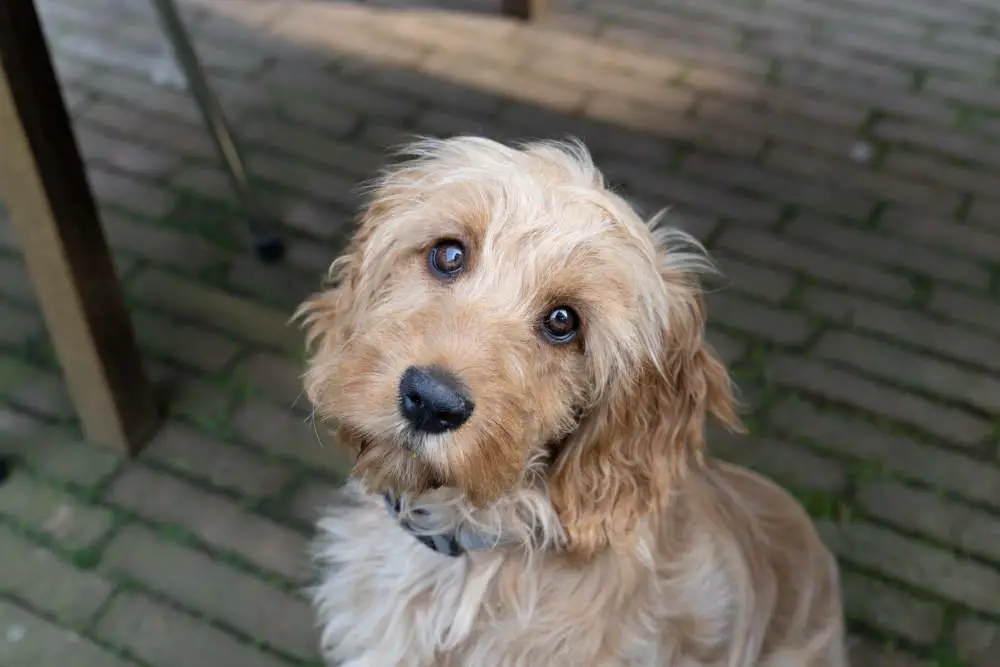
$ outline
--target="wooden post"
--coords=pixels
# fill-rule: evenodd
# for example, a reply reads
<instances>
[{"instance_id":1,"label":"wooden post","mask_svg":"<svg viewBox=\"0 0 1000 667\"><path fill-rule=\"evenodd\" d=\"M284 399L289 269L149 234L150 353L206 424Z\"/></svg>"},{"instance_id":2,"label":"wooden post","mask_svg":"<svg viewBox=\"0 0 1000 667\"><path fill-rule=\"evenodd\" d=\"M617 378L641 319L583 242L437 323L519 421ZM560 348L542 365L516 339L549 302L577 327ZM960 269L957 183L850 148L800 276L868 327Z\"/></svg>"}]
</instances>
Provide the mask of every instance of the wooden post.
<instances>
[{"instance_id":1,"label":"wooden post","mask_svg":"<svg viewBox=\"0 0 1000 667\"><path fill-rule=\"evenodd\" d=\"M145 375L120 289L34 4L29 0L0 1L0 198L7 207L75 406L88 439L126 453L134 453L158 426L159 412L151 384Z\"/></svg>"},{"instance_id":2,"label":"wooden post","mask_svg":"<svg viewBox=\"0 0 1000 667\"><path fill-rule=\"evenodd\" d=\"M544 0L502 0L502 14L523 20L530 20L542 10Z\"/></svg>"}]
</instances>

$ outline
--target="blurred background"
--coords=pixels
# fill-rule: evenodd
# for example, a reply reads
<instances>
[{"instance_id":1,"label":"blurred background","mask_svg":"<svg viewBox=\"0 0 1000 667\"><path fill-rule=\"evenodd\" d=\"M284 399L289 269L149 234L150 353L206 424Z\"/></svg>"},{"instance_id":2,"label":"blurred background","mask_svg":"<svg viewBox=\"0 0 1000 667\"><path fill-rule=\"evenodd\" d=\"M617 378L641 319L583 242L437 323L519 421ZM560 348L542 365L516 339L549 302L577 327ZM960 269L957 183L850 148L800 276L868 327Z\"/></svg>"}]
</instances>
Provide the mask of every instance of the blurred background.
<instances>
[{"instance_id":1,"label":"blurred background","mask_svg":"<svg viewBox=\"0 0 1000 667\"><path fill-rule=\"evenodd\" d=\"M302 334L285 324L293 308L315 289L352 227L357 187L386 161L386 149L416 134L476 133L499 139L581 137L613 184L649 213L670 205L672 222L704 240L728 279L709 296L709 334L741 386L750 438L713 437L712 452L775 477L803 502L840 558L856 667L997 667L1000 663L1000 90L1000 3L983 0L552 0L528 23L500 15L500 1L185 0L179 4L202 61L247 154L255 188L281 225L288 252L280 263L260 264L247 249L246 222L149 3L141 0L36 0L145 360L169 405L169 421L134 461L84 442L9 222L0 213L0 450L14 464L0 490L0 663L17 667L285 667L317 665L312 616L299 589L308 577L303 555L317 508L348 467L300 393Z\"/></svg>"}]
</instances>

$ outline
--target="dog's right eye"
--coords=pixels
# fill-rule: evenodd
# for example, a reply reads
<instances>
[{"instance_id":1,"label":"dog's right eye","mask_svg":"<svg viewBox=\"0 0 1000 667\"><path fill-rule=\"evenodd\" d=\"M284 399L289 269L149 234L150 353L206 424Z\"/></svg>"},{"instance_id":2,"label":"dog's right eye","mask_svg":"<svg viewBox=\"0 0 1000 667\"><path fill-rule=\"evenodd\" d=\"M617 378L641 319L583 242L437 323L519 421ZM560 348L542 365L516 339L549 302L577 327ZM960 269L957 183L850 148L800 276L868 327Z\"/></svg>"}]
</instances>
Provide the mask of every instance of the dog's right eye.
<instances>
[{"instance_id":1,"label":"dog's right eye","mask_svg":"<svg viewBox=\"0 0 1000 667\"><path fill-rule=\"evenodd\" d=\"M436 244L429 252L428 261L431 271L440 278L451 279L460 274L464 267L465 259L465 248L460 242L453 240L444 240Z\"/></svg>"}]
</instances>

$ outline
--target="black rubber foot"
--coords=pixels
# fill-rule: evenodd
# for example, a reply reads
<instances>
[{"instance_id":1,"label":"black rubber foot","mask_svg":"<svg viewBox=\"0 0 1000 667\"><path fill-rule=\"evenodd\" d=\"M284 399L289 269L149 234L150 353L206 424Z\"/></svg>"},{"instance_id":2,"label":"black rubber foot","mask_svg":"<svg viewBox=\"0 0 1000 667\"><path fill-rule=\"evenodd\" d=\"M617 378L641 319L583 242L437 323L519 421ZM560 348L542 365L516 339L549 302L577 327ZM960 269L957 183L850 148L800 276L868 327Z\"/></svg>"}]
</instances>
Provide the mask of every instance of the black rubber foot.
<instances>
[{"instance_id":1,"label":"black rubber foot","mask_svg":"<svg viewBox=\"0 0 1000 667\"><path fill-rule=\"evenodd\" d=\"M279 236L272 234L263 234L255 236L253 240L254 252L258 259L263 262L268 263L277 261L283 257L285 251L285 247L283 241Z\"/></svg>"}]
</instances>

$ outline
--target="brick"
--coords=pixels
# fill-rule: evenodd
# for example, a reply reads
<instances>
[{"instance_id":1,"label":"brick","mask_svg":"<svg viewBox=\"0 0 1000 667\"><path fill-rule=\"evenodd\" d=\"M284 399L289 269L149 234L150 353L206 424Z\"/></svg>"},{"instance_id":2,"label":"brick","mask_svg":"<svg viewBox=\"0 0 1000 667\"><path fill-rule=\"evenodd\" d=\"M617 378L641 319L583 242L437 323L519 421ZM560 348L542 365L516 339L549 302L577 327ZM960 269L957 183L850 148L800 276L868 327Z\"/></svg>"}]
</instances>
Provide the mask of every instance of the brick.
<instances>
[{"instance_id":1,"label":"brick","mask_svg":"<svg viewBox=\"0 0 1000 667\"><path fill-rule=\"evenodd\" d=\"M353 456L328 433L330 427L323 424L312 424L303 416L262 401L254 400L242 405L233 418L233 425L242 438L270 453L302 462L331 472L343 478L353 466Z\"/></svg>"},{"instance_id":2,"label":"brick","mask_svg":"<svg viewBox=\"0 0 1000 667\"><path fill-rule=\"evenodd\" d=\"M0 356L0 396L6 396L17 391L26 384L37 380L42 374L39 369L16 358L5 356Z\"/></svg>"},{"instance_id":3,"label":"brick","mask_svg":"<svg viewBox=\"0 0 1000 667\"><path fill-rule=\"evenodd\" d=\"M47 534L62 545L70 549L79 549L93 546L109 533L113 524L112 514L106 509L82 504L66 493L44 485L19 471L15 471L0 486L0 512L20 524L28 526L33 530Z\"/></svg>"},{"instance_id":4,"label":"brick","mask_svg":"<svg viewBox=\"0 0 1000 667\"><path fill-rule=\"evenodd\" d=\"M995 170L990 170L957 166L944 159L926 155L921 155L900 149L890 151L883 163L884 170L900 174L938 186L950 187L965 193L988 196L996 195L995 185L997 178Z\"/></svg>"},{"instance_id":5,"label":"brick","mask_svg":"<svg viewBox=\"0 0 1000 667\"><path fill-rule=\"evenodd\" d=\"M651 35L646 30L624 26L609 25L603 28L599 36L602 42L622 49L639 50L663 58L677 59L687 63L696 63L702 66L717 67L751 75L764 75L768 69L768 59L742 51L736 52L720 48L710 42L693 41L686 36L672 37L661 35Z\"/></svg>"},{"instance_id":6,"label":"brick","mask_svg":"<svg viewBox=\"0 0 1000 667\"><path fill-rule=\"evenodd\" d=\"M709 321L742 331L769 341L789 345L804 343L811 334L811 327L806 319L796 313L772 307L764 304L746 300L727 293L713 293L706 297Z\"/></svg>"},{"instance_id":7,"label":"brick","mask_svg":"<svg viewBox=\"0 0 1000 667\"><path fill-rule=\"evenodd\" d=\"M764 138L760 135L743 133L730 128L716 128L682 114L685 109L669 112L627 100L606 96L593 99L585 105L584 113L588 120L621 126L631 131L648 133L667 140L692 144L704 150L714 150L749 157L756 156L764 145Z\"/></svg>"},{"instance_id":8,"label":"brick","mask_svg":"<svg viewBox=\"0 0 1000 667\"><path fill-rule=\"evenodd\" d=\"M1000 305L988 298L939 287L932 293L928 306L931 311L944 315L954 320L971 324L1000 333ZM988 364L989 360L981 360L982 363Z\"/></svg>"},{"instance_id":9,"label":"brick","mask_svg":"<svg viewBox=\"0 0 1000 667\"><path fill-rule=\"evenodd\" d=\"M254 177L311 197L322 204L354 211L358 207L359 199L356 189L357 178L334 174L326 170L312 167L288 158L269 153L253 152L248 155L249 168Z\"/></svg>"},{"instance_id":10,"label":"brick","mask_svg":"<svg viewBox=\"0 0 1000 667\"><path fill-rule=\"evenodd\" d=\"M716 246L762 262L802 272L818 280L900 299L906 299L912 296L912 287L905 278L854 261L816 250L787 239L756 231L734 227L725 231L718 239Z\"/></svg>"},{"instance_id":11,"label":"brick","mask_svg":"<svg viewBox=\"0 0 1000 667\"><path fill-rule=\"evenodd\" d=\"M282 37L295 43L314 43L325 44L332 30L336 30L338 35L338 50L356 59L381 65L412 65L419 61L427 50L427 45L419 39L409 39L399 32L390 33L391 26L377 26L372 23L373 16L348 16L340 13L335 17L329 14L330 8L324 5L302 6L287 14L270 27L269 32L276 37Z\"/></svg>"},{"instance_id":12,"label":"brick","mask_svg":"<svg viewBox=\"0 0 1000 667\"><path fill-rule=\"evenodd\" d=\"M859 297L817 288L807 288L802 294L801 303L809 311L837 321L841 325L868 330L898 339L914 346L948 357L986 368L1000 370L1000 341L976 333L926 316L920 312L895 307Z\"/></svg>"},{"instance_id":13,"label":"brick","mask_svg":"<svg viewBox=\"0 0 1000 667\"><path fill-rule=\"evenodd\" d=\"M851 667L925 667L925 661L914 656L905 653L900 649L878 646L866 640L854 640L850 641L849 659Z\"/></svg>"},{"instance_id":14,"label":"brick","mask_svg":"<svg viewBox=\"0 0 1000 667\"><path fill-rule=\"evenodd\" d=\"M625 77L616 72L605 72L589 70L586 76L588 83L584 86L591 91L587 98L595 101L608 96L617 100L633 101L652 109L660 109L670 113L678 113L692 107L696 97L693 91L666 83L649 81L632 77ZM580 72L578 64L574 71Z\"/></svg>"},{"instance_id":15,"label":"brick","mask_svg":"<svg viewBox=\"0 0 1000 667\"><path fill-rule=\"evenodd\" d=\"M506 103L495 119L502 137L509 126L515 134L527 134L538 137L573 135L584 141L601 166L613 157L644 161L652 165L662 165L670 163L676 156L676 151L669 143L649 134L592 119L577 117L567 117L563 114L541 110L531 104Z\"/></svg>"},{"instance_id":16,"label":"brick","mask_svg":"<svg viewBox=\"0 0 1000 667\"><path fill-rule=\"evenodd\" d=\"M304 370L301 363L271 353L261 352L252 355L241 362L235 370L235 376L262 390L281 404L289 407L296 406L309 410L308 401L303 393L303 383L301 377Z\"/></svg>"},{"instance_id":17,"label":"brick","mask_svg":"<svg viewBox=\"0 0 1000 667\"><path fill-rule=\"evenodd\" d=\"M240 138L249 146L256 145L307 160L349 175L351 178L362 179L372 177L383 165L386 159L381 153L351 144L318 135L315 130L291 124L279 123L271 119L254 119L240 125Z\"/></svg>"},{"instance_id":18,"label":"brick","mask_svg":"<svg viewBox=\"0 0 1000 667\"><path fill-rule=\"evenodd\" d=\"M0 453L7 456L16 456L21 463L45 476L83 486L93 486L107 478L118 467L118 459L107 449L79 441L76 437L61 430L46 426L22 414L0 407Z\"/></svg>"},{"instance_id":19,"label":"brick","mask_svg":"<svg viewBox=\"0 0 1000 667\"><path fill-rule=\"evenodd\" d=\"M140 345L165 357L194 367L204 371L215 372L225 367L235 355L239 348L236 343L220 335L191 326L172 321L168 318L146 312L135 312L132 317L137 339Z\"/></svg>"},{"instance_id":20,"label":"brick","mask_svg":"<svg viewBox=\"0 0 1000 667\"><path fill-rule=\"evenodd\" d=\"M48 667L62 667L69 665L76 667L134 667L135 663L120 658L75 632L51 623L6 600L0 600L0 627L6 628L6 641L0 643L0 663L13 666Z\"/></svg>"},{"instance_id":21,"label":"brick","mask_svg":"<svg viewBox=\"0 0 1000 667\"><path fill-rule=\"evenodd\" d=\"M832 37L838 48L842 48L886 61L898 63L903 66L916 69L925 69L945 75L950 72L959 74L966 77L989 77L993 72L993 64L991 60L974 55L925 46L915 41L904 41L896 39L888 39L884 33L873 31L863 31L852 28L832 31Z\"/></svg>"},{"instance_id":22,"label":"brick","mask_svg":"<svg viewBox=\"0 0 1000 667\"><path fill-rule=\"evenodd\" d=\"M1000 608L1000 573L991 568L958 557L950 553L869 523L857 520L847 524L839 524L822 519L816 524L825 542L838 557L878 571L908 584L982 611L995 614ZM906 558L900 558L900 554L906 554Z\"/></svg>"},{"instance_id":23,"label":"brick","mask_svg":"<svg viewBox=\"0 0 1000 667\"><path fill-rule=\"evenodd\" d=\"M770 12L762 12L744 7L723 4L718 6L707 3L686 3L665 12L655 7L645 8L617 7L613 5L605 5L604 13L614 18L615 23L640 27L656 35L691 39L716 45L735 47L739 44L740 28L756 31L770 31L804 29L806 25L793 15Z\"/></svg>"},{"instance_id":24,"label":"brick","mask_svg":"<svg viewBox=\"0 0 1000 667\"><path fill-rule=\"evenodd\" d=\"M139 110L133 108L137 103L131 99L119 101L108 99L92 103L80 118L80 123L92 123L108 132L117 134L139 144L170 152L177 152L189 157L212 159L216 154L210 138L199 124L198 118L192 110L190 119L183 118L181 109L187 109L187 105L176 109L171 107L148 109L140 106ZM131 94L138 99L150 94L156 103L162 95L156 95L157 88L150 86L141 86ZM176 114L178 118L167 116L167 112ZM129 81L130 86L137 85Z\"/></svg>"},{"instance_id":25,"label":"brick","mask_svg":"<svg viewBox=\"0 0 1000 667\"><path fill-rule=\"evenodd\" d=\"M301 238L286 239L286 251L285 258L288 263L295 268L301 270L303 274L312 277L319 278L326 275L335 256L328 244L323 244Z\"/></svg>"},{"instance_id":26,"label":"brick","mask_svg":"<svg viewBox=\"0 0 1000 667\"><path fill-rule=\"evenodd\" d=\"M17 597L37 609L53 616L63 622L80 625L93 616L111 594L113 587L108 581L93 573L80 570L65 563L51 552L36 545L9 530L6 526L0 526L0 562L4 563L0 571L0 593Z\"/></svg>"},{"instance_id":27,"label":"brick","mask_svg":"<svg viewBox=\"0 0 1000 667\"><path fill-rule=\"evenodd\" d=\"M338 238L346 235L353 229L353 222L350 215L338 209L329 207L311 201L294 201L287 204L281 211L279 216L284 224L297 230L322 239Z\"/></svg>"},{"instance_id":28,"label":"brick","mask_svg":"<svg viewBox=\"0 0 1000 667\"><path fill-rule=\"evenodd\" d=\"M561 111L569 113L577 111L582 107L586 93L580 88L542 77L523 69L513 70L500 64L476 57L472 58L466 53L436 52L421 62L419 72L426 76L434 78L440 77L459 84L523 102L535 104L545 109Z\"/></svg>"},{"instance_id":29,"label":"brick","mask_svg":"<svg viewBox=\"0 0 1000 667\"><path fill-rule=\"evenodd\" d=\"M24 263L19 259L0 257L0 293L24 304L33 304L36 298L33 285Z\"/></svg>"},{"instance_id":30,"label":"brick","mask_svg":"<svg viewBox=\"0 0 1000 667\"><path fill-rule=\"evenodd\" d=\"M79 31L72 34L63 35L53 44L56 51L95 66L113 69L136 75L145 75L149 73L162 56L146 48L129 47L95 35L88 35Z\"/></svg>"},{"instance_id":31,"label":"brick","mask_svg":"<svg viewBox=\"0 0 1000 667\"><path fill-rule=\"evenodd\" d=\"M236 446L209 437L191 427L175 422L169 422L161 428L141 453L143 457L217 487L254 499L263 499L276 495L291 479L291 471L262 459Z\"/></svg>"},{"instance_id":32,"label":"brick","mask_svg":"<svg viewBox=\"0 0 1000 667\"><path fill-rule=\"evenodd\" d=\"M94 631L104 640L123 647L151 667L174 667L184 665L206 664L215 667L282 667L283 662L192 617L156 602L147 596L131 593L125 593L117 596Z\"/></svg>"},{"instance_id":33,"label":"brick","mask_svg":"<svg viewBox=\"0 0 1000 667\"><path fill-rule=\"evenodd\" d=\"M977 56L985 61L992 59L1000 58L1000 47L995 39L990 36L975 34L968 30L954 29L938 29L928 43L935 48L944 47L944 50L953 50Z\"/></svg>"},{"instance_id":34,"label":"brick","mask_svg":"<svg viewBox=\"0 0 1000 667\"><path fill-rule=\"evenodd\" d=\"M980 197L974 199L967 220L968 224L992 230L1000 229L1000 204L995 200L991 200Z\"/></svg>"},{"instance_id":35,"label":"brick","mask_svg":"<svg viewBox=\"0 0 1000 667\"><path fill-rule=\"evenodd\" d=\"M609 49L590 42L582 42L586 48L578 48L575 43L569 48L550 48L540 45L535 50L537 59L532 61L534 70L547 78L593 91L601 91L655 104L661 96L669 96L661 90L669 82L679 77L684 70L678 63L665 59L651 58L644 54ZM531 60L532 56L526 55L524 60Z\"/></svg>"},{"instance_id":36,"label":"brick","mask_svg":"<svg viewBox=\"0 0 1000 667\"><path fill-rule=\"evenodd\" d=\"M959 620L955 629L955 642L958 656L963 660L967 661L970 667L993 667L1000 663L1000 627L995 623L972 617L966 617Z\"/></svg>"},{"instance_id":37,"label":"brick","mask_svg":"<svg viewBox=\"0 0 1000 667\"><path fill-rule=\"evenodd\" d=\"M875 171L870 164L859 164L847 161L851 146L844 146L843 159L839 160L791 148L779 144L767 153L766 165L825 182L836 182L843 189L869 195L884 201L918 207L923 211L950 216L961 202L958 193L949 188L915 181L884 171Z\"/></svg>"},{"instance_id":38,"label":"brick","mask_svg":"<svg viewBox=\"0 0 1000 667\"><path fill-rule=\"evenodd\" d=\"M316 90L316 79L314 75L281 68L279 63L278 67L270 69L259 77L260 84L277 99L296 95L310 99L313 103L327 106L339 113L346 111L358 112L379 119L397 120L412 116L418 108L418 102L389 92L374 90L370 86L359 85L357 81L333 76L323 78L321 90Z\"/></svg>"},{"instance_id":39,"label":"brick","mask_svg":"<svg viewBox=\"0 0 1000 667\"><path fill-rule=\"evenodd\" d=\"M988 261L994 261L1000 254L1000 235L957 224L942 218L929 217L904 211L887 216L882 222L882 226L887 232L908 234L913 238L929 244L939 244L951 251L972 256Z\"/></svg>"},{"instance_id":40,"label":"brick","mask_svg":"<svg viewBox=\"0 0 1000 667\"><path fill-rule=\"evenodd\" d=\"M292 498L289 504L289 512L293 518L307 524L313 524L320 519L326 506L333 504L337 488L331 484L319 482L310 482L299 489Z\"/></svg>"},{"instance_id":41,"label":"brick","mask_svg":"<svg viewBox=\"0 0 1000 667\"><path fill-rule=\"evenodd\" d=\"M629 192L657 198L666 205L689 206L696 210L730 218L741 223L765 225L777 222L780 208L773 202L760 201L678 176L660 172L652 172L631 163L611 161L604 165L605 174L613 180L624 183Z\"/></svg>"},{"instance_id":42,"label":"brick","mask_svg":"<svg viewBox=\"0 0 1000 667\"><path fill-rule=\"evenodd\" d=\"M990 274L985 267L929 248L902 236L852 228L813 216L795 219L783 229L783 235L848 256L916 272L934 278L983 288L989 284Z\"/></svg>"},{"instance_id":43,"label":"brick","mask_svg":"<svg viewBox=\"0 0 1000 667\"><path fill-rule=\"evenodd\" d=\"M946 99L968 105L980 106L988 108L997 108L1000 104L1000 91L996 87L983 85L980 81L963 80L952 77L931 76L925 85L925 89L928 94L942 97Z\"/></svg>"},{"instance_id":44,"label":"brick","mask_svg":"<svg viewBox=\"0 0 1000 667\"><path fill-rule=\"evenodd\" d=\"M320 289L322 272L300 273L289 271L289 267L295 258L291 256L296 247L286 242L286 263L282 266L264 266L251 257L242 258L232 263L226 275L226 284L236 292L278 309L282 312L292 313L307 297ZM327 259L333 257L327 252Z\"/></svg>"},{"instance_id":45,"label":"brick","mask_svg":"<svg viewBox=\"0 0 1000 667\"><path fill-rule=\"evenodd\" d=\"M734 435L719 432L709 439L709 451L712 455L749 468L769 477L786 486L799 490L813 490L839 494L844 490L847 478L845 466L839 462L803 447L778 440Z\"/></svg>"},{"instance_id":46,"label":"brick","mask_svg":"<svg viewBox=\"0 0 1000 667\"><path fill-rule=\"evenodd\" d=\"M639 7L616 3L614 4L601 4L593 7L599 15L616 25L629 26L648 30L658 37L689 38L719 46L734 48L740 44L740 31L727 21L722 22L680 15L677 11L663 12L654 7Z\"/></svg>"},{"instance_id":47,"label":"brick","mask_svg":"<svg viewBox=\"0 0 1000 667\"><path fill-rule=\"evenodd\" d=\"M954 545L961 553L981 556L996 562L1000 559L1000 517L942 497L934 492L916 489L893 481L880 481L862 485L857 496L859 503L869 515L902 527L908 531L923 534L942 542Z\"/></svg>"},{"instance_id":48,"label":"brick","mask_svg":"<svg viewBox=\"0 0 1000 667\"><path fill-rule=\"evenodd\" d=\"M850 197L844 191L824 183L818 183L774 170L766 169L747 161L732 160L700 154L693 154L683 161L682 170L703 179L724 183L777 201L800 205L821 210L829 210L837 214L857 219L865 219L876 204L873 198L854 194ZM811 136L824 136L823 132L816 127L808 131ZM713 118L705 122L715 122Z\"/></svg>"},{"instance_id":49,"label":"brick","mask_svg":"<svg viewBox=\"0 0 1000 667\"><path fill-rule=\"evenodd\" d=\"M429 78L407 70L381 69L374 72L371 78L366 77L366 82L377 88L387 89L390 93L401 93L408 97L431 103L436 107L471 112L477 115L487 116L495 112L501 104L501 97L446 81ZM540 73L550 71L541 67Z\"/></svg>"},{"instance_id":50,"label":"brick","mask_svg":"<svg viewBox=\"0 0 1000 667\"><path fill-rule=\"evenodd\" d=\"M713 328L709 328L706 338L709 343L725 364L729 365L744 355L746 350L746 343L743 341L725 333L717 331Z\"/></svg>"},{"instance_id":51,"label":"brick","mask_svg":"<svg viewBox=\"0 0 1000 667\"><path fill-rule=\"evenodd\" d=\"M44 330L44 325L42 319L37 313L5 304L0 304L0 345L18 346L22 344L29 339L41 334Z\"/></svg>"},{"instance_id":52,"label":"brick","mask_svg":"<svg viewBox=\"0 0 1000 667\"><path fill-rule=\"evenodd\" d=\"M196 35L194 40L198 55L204 66L210 72L218 72L230 76L251 78L262 70L269 61L270 54L262 50L245 47L236 41L231 41L225 44L219 43L217 33L213 35L200 37Z\"/></svg>"},{"instance_id":53,"label":"brick","mask_svg":"<svg viewBox=\"0 0 1000 667\"><path fill-rule=\"evenodd\" d=\"M884 343L849 332L825 332L813 349L815 356L849 365L862 371L893 383L913 388L977 408L987 413L1000 413L1000 381L988 375L968 370L919 354L909 352L892 344Z\"/></svg>"},{"instance_id":54,"label":"brick","mask_svg":"<svg viewBox=\"0 0 1000 667\"><path fill-rule=\"evenodd\" d=\"M171 155L138 145L133 142L117 138L86 125L78 125L75 129L75 135L85 160L110 167L118 171L130 172L146 177L154 178L165 176L176 166L179 160L177 155Z\"/></svg>"},{"instance_id":55,"label":"brick","mask_svg":"<svg viewBox=\"0 0 1000 667\"><path fill-rule=\"evenodd\" d=\"M938 635L943 619L943 610L940 604L917 598L883 582L854 572L841 572L841 579L845 608L848 616L857 618L878 628L920 644L931 644Z\"/></svg>"},{"instance_id":56,"label":"brick","mask_svg":"<svg viewBox=\"0 0 1000 667\"><path fill-rule=\"evenodd\" d=\"M169 406L170 415L202 427L209 425L214 428L227 424L234 399L231 394L218 384L204 379L187 376L171 378L170 393L171 399Z\"/></svg>"},{"instance_id":57,"label":"brick","mask_svg":"<svg viewBox=\"0 0 1000 667\"><path fill-rule=\"evenodd\" d=\"M89 182L101 207L112 205L120 207L150 218L161 218L167 214L174 205L175 196L167 190L155 184L134 179L104 170L98 167L89 167L88 172Z\"/></svg>"},{"instance_id":58,"label":"brick","mask_svg":"<svg viewBox=\"0 0 1000 667\"><path fill-rule=\"evenodd\" d=\"M847 153L856 140L856 134L852 131L822 124L813 120L790 118L786 114L772 112L766 108L757 108L736 104L729 100L706 99L698 104L696 117L699 122L711 126L720 126L745 135L752 135L817 152L840 156ZM790 175L772 177L769 189L777 191L782 178L785 183L803 187L803 193L797 195L793 192L787 191L779 193L785 197L802 197L809 205L820 206L836 203L836 198L830 183L815 185L806 180L799 180ZM759 181L767 178L766 172L753 179ZM861 208L865 202L854 204L854 208Z\"/></svg>"},{"instance_id":59,"label":"brick","mask_svg":"<svg viewBox=\"0 0 1000 667\"><path fill-rule=\"evenodd\" d=\"M783 75L779 87L800 94L816 95L825 98L832 98L842 102L849 102L868 109L937 124L948 124L955 114L952 106L942 100L905 92L893 87L875 85L871 80L860 78L845 78L842 71L816 68L808 70L793 70Z\"/></svg>"},{"instance_id":60,"label":"brick","mask_svg":"<svg viewBox=\"0 0 1000 667\"><path fill-rule=\"evenodd\" d=\"M23 383L8 395L8 400L16 406L49 419L65 423L74 421L76 417L76 411L63 378L53 374L45 373L35 378Z\"/></svg>"},{"instance_id":61,"label":"brick","mask_svg":"<svg viewBox=\"0 0 1000 667\"><path fill-rule=\"evenodd\" d=\"M791 71L815 69L835 72L850 79L865 79L886 86L895 86L901 89L907 89L912 81L912 76L908 69L898 65L880 62L843 48L827 40L819 41L805 31L799 31L792 34L779 34L754 38L745 48L780 60L781 74ZM819 4L816 8L821 13L826 7ZM878 21L878 17L865 17L872 22Z\"/></svg>"},{"instance_id":62,"label":"brick","mask_svg":"<svg viewBox=\"0 0 1000 667\"><path fill-rule=\"evenodd\" d=\"M297 350L303 346L301 334L287 325L288 316L259 306L221 291L203 287L195 283L154 270L147 270L132 280L129 293L144 305L155 306L180 317L226 330L252 341L289 350Z\"/></svg>"},{"instance_id":63,"label":"brick","mask_svg":"<svg viewBox=\"0 0 1000 667\"><path fill-rule=\"evenodd\" d=\"M267 519L248 513L229 500L203 491L169 476L134 465L117 478L106 495L108 500L138 514L151 521L170 523L182 526L207 544L237 553L256 565L295 580L301 580L304 575L305 538Z\"/></svg>"},{"instance_id":64,"label":"brick","mask_svg":"<svg viewBox=\"0 0 1000 667\"><path fill-rule=\"evenodd\" d=\"M884 119L876 128L877 135L883 139L938 152L965 160L973 161L995 166L1000 164L1000 159L996 155L995 144L984 141L979 137L953 130L937 127L930 127L925 124L909 123Z\"/></svg>"},{"instance_id":65,"label":"brick","mask_svg":"<svg viewBox=\"0 0 1000 667\"><path fill-rule=\"evenodd\" d=\"M119 533L106 549L102 565L121 573L199 613L222 622L259 642L303 660L315 659L318 642L311 610L305 600L275 588L257 578L234 569L191 549L160 540L151 530L131 525Z\"/></svg>"},{"instance_id":66,"label":"brick","mask_svg":"<svg viewBox=\"0 0 1000 667\"><path fill-rule=\"evenodd\" d=\"M848 405L917 427L930 434L961 445L974 446L981 444L991 429L988 423L965 412L938 404L885 385L873 382L826 364L806 358L780 357L771 360L770 367L778 384L791 389L808 392L829 400Z\"/></svg>"},{"instance_id":67,"label":"brick","mask_svg":"<svg viewBox=\"0 0 1000 667\"><path fill-rule=\"evenodd\" d=\"M225 260L227 253L221 249L208 243L197 236L161 226L155 226L134 221L110 212L102 215L103 226L110 246L116 250L158 264L162 264L183 272L196 274L214 266Z\"/></svg>"},{"instance_id":68,"label":"brick","mask_svg":"<svg viewBox=\"0 0 1000 667\"><path fill-rule=\"evenodd\" d=\"M362 116L356 110L336 108L329 104L317 103L307 98L290 97L284 98L280 97L274 100L273 111L275 119L296 127L309 128L325 136L341 138L351 136L358 127ZM252 121L263 117L263 112L247 107L241 107L240 111L245 112L240 116L242 128L242 119L247 118Z\"/></svg>"},{"instance_id":69,"label":"brick","mask_svg":"<svg viewBox=\"0 0 1000 667\"><path fill-rule=\"evenodd\" d=\"M815 409L800 401L785 401L778 404L769 412L768 419L772 425L793 436L810 440L824 448L842 455L865 460L876 464L883 469L905 479L915 481L958 494L979 502L1000 507L1000 468L984 465L981 460L953 451L892 433L861 420Z\"/></svg>"},{"instance_id":70,"label":"brick","mask_svg":"<svg viewBox=\"0 0 1000 667\"><path fill-rule=\"evenodd\" d=\"M185 134L194 135L201 119L193 98L185 91L156 85L146 76L138 77L117 71L95 69L87 78L81 81L80 86L93 97L93 108L89 106L80 116L82 122L93 121L108 130L117 130L115 120L123 121L121 128L123 132L141 138L141 117L153 118L174 128L181 128ZM151 128L152 135L160 138L163 148L170 148L163 140L164 135L159 128ZM209 148L210 144L202 143L202 147ZM176 148L187 145L182 141Z\"/></svg>"}]
</instances>

